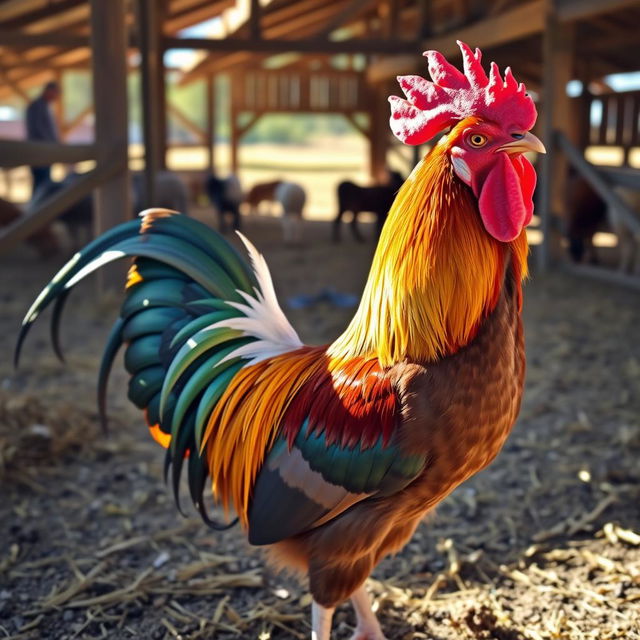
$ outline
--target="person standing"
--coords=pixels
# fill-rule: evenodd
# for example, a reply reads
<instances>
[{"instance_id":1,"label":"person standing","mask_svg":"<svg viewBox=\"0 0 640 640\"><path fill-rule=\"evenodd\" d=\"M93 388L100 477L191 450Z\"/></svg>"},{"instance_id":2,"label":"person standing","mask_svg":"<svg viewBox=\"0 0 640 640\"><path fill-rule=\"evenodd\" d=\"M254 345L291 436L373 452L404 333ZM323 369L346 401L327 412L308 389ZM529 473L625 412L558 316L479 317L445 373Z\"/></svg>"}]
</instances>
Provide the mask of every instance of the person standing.
<instances>
[{"instance_id":1,"label":"person standing","mask_svg":"<svg viewBox=\"0 0 640 640\"><path fill-rule=\"evenodd\" d=\"M26 112L26 121L27 139L31 141L50 142L58 142L59 138L56 124L49 105L60 96L60 89L58 84L52 81L47 83L39 97L32 101L28 106ZM33 178L32 194L35 194L39 186L50 180L50 165L44 166L32 166L31 171Z\"/></svg>"}]
</instances>

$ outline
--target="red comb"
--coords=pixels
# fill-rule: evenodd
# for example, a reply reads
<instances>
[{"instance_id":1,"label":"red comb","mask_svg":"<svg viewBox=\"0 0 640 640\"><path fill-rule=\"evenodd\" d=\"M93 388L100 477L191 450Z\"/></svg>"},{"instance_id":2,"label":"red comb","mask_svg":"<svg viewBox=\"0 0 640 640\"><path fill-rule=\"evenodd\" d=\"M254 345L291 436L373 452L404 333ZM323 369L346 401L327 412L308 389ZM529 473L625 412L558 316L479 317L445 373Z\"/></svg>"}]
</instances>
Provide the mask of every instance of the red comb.
<instances>
[{"instance_id":1,"label":"red comb","mask_svg":"<svg viewBox=\"0 0 640 640\"><path fill-rule=\"evenodd\" d=\"M478 48L473 53L467 44L457 41L463 56L464 74L451 64L438 51L428 51L423 54L428 59L428 67L432 82L419 76L399 76L398 80L407 100L392 95L389 99L391 106L390 126L393 132L402 142L414 145L425 143L446 127L469 116L478 116L518 130L529 131L535 122L537 114L533 101L526 93L525 85L516 82L510 68L506 69L503 79L496 64L491 65L488 77L481 64L481 53Z\"/></svg>"}]
</instances>

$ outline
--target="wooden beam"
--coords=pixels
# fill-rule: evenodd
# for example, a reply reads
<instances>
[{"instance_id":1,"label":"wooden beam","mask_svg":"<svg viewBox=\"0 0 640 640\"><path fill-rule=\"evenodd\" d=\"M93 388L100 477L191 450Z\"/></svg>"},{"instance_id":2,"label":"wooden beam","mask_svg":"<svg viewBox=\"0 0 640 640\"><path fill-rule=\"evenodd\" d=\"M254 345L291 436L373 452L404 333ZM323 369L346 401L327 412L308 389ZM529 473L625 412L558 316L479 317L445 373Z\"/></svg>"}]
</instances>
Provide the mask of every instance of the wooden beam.
<instances>
[{"instance_id":1,"label":"wooden beam","mask_svg":"<svg viewBox=\"0 0 640 640\"><path fill-rule=\"evenodd\" d=\"M332 18L329 21L320 32L318 35L321 37L327 37L336 29L344 25L358 16L365 9L372 5L372 0L351 0Z\"/></svg>"},{"instance_id":2,"label":"wooden beam","mask_svg":"<svg viewBox=\"0 0 640 640\"><path fill-rule=\"evenodd\" d=\"M0 5L0 21L5 21L10 20L29 12L34 11L41 7L42 3L42 0L4 0Z\"/></svg>"},{"instance_id":3,"label":"wooden beam","mask_svg":"<svg viewBox=\"0 0 640 640\"><path fill-rule=\"evenodd\" d=\"M167 107L168 113L172 116L186 129L196 136L201 145L206 143L206 132L190 118L177 106L168 102Z\"/></svg>"},{"instance_id":4,"label":"wooden beam","mask_svg":"<svg viewBox=\"0 0 640 640\"><path fill-rule=\"evenodd\" d=\"M70 145L51 142L46 142L19 140L0 140L0 167L13 167L27 165L50 165L57 162L71 164L97 158L97 148L95 144L76 144Z\"/></svg>"},{"instance_id":5,"label":"wooden beam","mask_svg":"<svg viewBox=\"0 0 640 640\"><path fill-rule=\"evenodd\" d=\"M562 266L565 270L577 276L586 277L610 284L626 287L640 292L640 277L624 273L603 267L593 265L581 264L565 261Z\"/></svg>"},{"instance_id":6,"label":"wooden beam","mask_svg":"<svg viewBox=\"0 0 640 640\"><path fill-rule=\"evenodd\" d=\"M638 7L638 0L558 0L556 9L559 22L568 22L578 20L584 20L602 14L609 13L632 7Z\"/></svg>"},{"instance_id":7,"label":"wooden beam","mask_svg":"<svg viewBox=\"0 0 640 640\"><path fill-rule=\"evenodd\" d=\"M342 53L354 53L400 55L419 50L420 44L414 42L402 41L374 40L369 39L336 41L317 38L313 38L302 40L250 40L243 38L212 39L194 38L165 38L164 43L165 48L188 49L216 52L239 52L268 53L272 54L294 52L305 52L335 54Z\"/></svg>"},{"instance_id":8,"label":"wooden beam","mask_svg":"<svg viewBox=\"0 0 640 640\"><path fill-rule=\"evenodd\" d=\"M45 33L30 33L19 30L9 30L2 28L0 31L0 42L3 47L35 47L48 46L69 48L70 47L85 47L89 46L89 38L85 36L68 33L49 32Z\"/></svg>"},{"instance_id":9,"label":"wooden beam","mask_svg":"<svg viewBox=\"0 0 640 640\"><path fill-rule=\"evenodd\" d=\"M207 166L210 174L215 173L215 157L216 135L216 113L215 76L209 75L205 81L206 99L205 103L206 115L205 113L206 128L207 162Z\"/></svg>"},{"instance_id":10,"label":"wooden beam","mask_svg":"<svg viewBox=\"0 0 640 640\"><path fill-rule=\"evenodd\" d=\"M602 199L621 216L624 222L634 234L640 236L640 220L628 204L614 191L609 183L592 164L587 161L580 152L563 133L557 131L555 135L558 146L566 155L572 165Z\"/></svg>"},{"instance_id":11,"label":"wooden beam","mask_svg":"<svg viewBox=\"0 0 640 640\"><path fill-rule=\"evenodd\" d=\"M43 4L37 9L26 12L18 16L11 18L4 18L0 8L0 22L3 28L15 29L27 26L32 32L52 29L51 24L47 21L52 17L64 25L67 13L81 5L85 5L86 0L60 0L54 3L49 3ZM84 11L88 16L88 11Z\"/></svg>"},{"instance_id":12,"label":"wooden beam","mask_svg":"<svg viewBox=\"0 0 640 640\"><path fill-rule=\"evenodd\" d=\"M369 127L365 127L361 125L355 117L355 114L351 113L346 113L348 114L344 114L347 119L356 130L365 137L369 139L371 123L371 115L369 115L370 118Z\"/></svg>"},{"instance_id":13,"label":"wooden beam","mask_svg":"<svg viewBox=\"0 0 640 640\"><path fill-rule=\"evenodd\" d=\"M223 11L235 5L235 0L207 0L190 4L194 5L177 10L174 2L170 2L169 9L170 12L164 23L164 34L174 34L182 29L215 17L221 15Z\"/></svg>"},{"instance_id":14,"label":"wooden beam","mask_svg":"<svg viewBox=\"0 0 640 640\"><path fill-rule=\"evenodd\" d=\"M144 208L152 207L156 200L155 193L156 177L159 170L165 167L166 145L166 103L165 76L161 38L163 15L163 3L156 0L136 0L138 37L141 56L142 102L145 167L144 176Z\"/></svg>"},{"instance_id":15,"label":"wooden beam","mask_svg":"<svg viewBox=\"0 0 640 640\"><path fill-rule=\"evenodd\" d=\"M72 131L80 125L86 118L89 114L93 112L93 104L90 104L85 107L74 117L71 120L64 122L61 128L61 132L65 137Z\"/></svg>"},{"instance_id":16,"label":"wooden beam","mask_svg":"<svg viewBox=\"0 0 640 640\"><path fill-rule=\"evenodd\" d=\"M487 49L542 32L544 28L544 21L546 0L533 0L498 15L494 15L468 26L451 30L445 35L429 38L414 46L413 55L407 56L399 56L394 59L385 59L371 64L367 70L367 78L373 83L410 72L419 66L426 68L426 64L420 60L418 52L433 49L439 51L446 56L459 55L456 40L461 40L473 46Z\"/></svg>"},{"instance_id":17,"label":"wooden beam","mask_svg":"<svg viewBox=\"0 0 640 640\"><path fill-rule=\"evenodd\" d=\"M21 88L19 84L14 82L9 78L4 70L0 70L0 80L8 86L14 94L21 98L25 103L29 103L30 98L26 92Z\"/></svg>"},{"instance_id":18,"label":"wooden beam","mask_svg":"<svg viewBox=\"0 0 640 640\"><path fill-rule=\"evenodd\" d=\"M93 80L93 97L95 112L95 136L98 154L98 171L108 172L108 180L100 185L94 197L95 208L94 229L97 235L128 219L131 210L130 199L130 185L128 171L128 125L127 90L127 37L125 0L111 0L107 3L102 0L91 0L91 29ZM100 273L99 288L121 286L121 269L110 269Z\"/></svg>"},{"instance_id":19,"label":"wooden beam","mask_svg":"<svg viewBox=\"0 0 640 640\"><path fill-rule=\"evenodd\" d=\"M249 19L249 30L250 38L254 40L258 40L262 38L261 21L261 8L259 0L250 0Z\"/></svg>"},{"instance_id":20,"label":"wooden beam","mask_svg":"<svg viewBox=\"0 0 640 640\"><path fill-rule=\"evenodd\" d=\"M104 167L100 167L80 176L68 187L55 194L42 203L39 208L28 213L0 231L0 254L13 248L17 244L45 225L53 221L62 213L72 205L88 195L106 180L112 177L117 166L113 165Z\"/></svg>"},{"instance_id":21,"label":"wooden beam","mask_svg":"<svg viewBox=\"0 0 640 640\"><path fill-rule=\"evenodd\" d=\"M542 136L548 152L541 157L540 186L540 198L538 204L538 213L540 217L543 242L538 248L538 267L543 271L548 268L552 260L552 254L557 248L554 243L556 238L552 236L552 214L561 212L565 209L563 193L567 170L566 159L556 153L556 138L554 132L558 129L569 130L572 125L570 100L566 93L567 82L573 77L574 47L574 25L561 25L555 12L553 3L549 0L545 13L545 27L543 37L543 69ZM573 131L572 136L576 135L578 131Z\"/></svg>"}]
</instances>

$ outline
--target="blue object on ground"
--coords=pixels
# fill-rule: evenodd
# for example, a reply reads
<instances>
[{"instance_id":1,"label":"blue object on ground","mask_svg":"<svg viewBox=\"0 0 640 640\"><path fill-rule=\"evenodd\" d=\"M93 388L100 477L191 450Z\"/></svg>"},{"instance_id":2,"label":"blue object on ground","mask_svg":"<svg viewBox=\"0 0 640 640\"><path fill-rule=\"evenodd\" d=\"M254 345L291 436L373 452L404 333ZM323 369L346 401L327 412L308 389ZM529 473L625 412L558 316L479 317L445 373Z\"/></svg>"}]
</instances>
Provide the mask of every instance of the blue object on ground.
<instances>
[{"instance_id":1,"label":"blue object on ground","mask_svg":"<svg viewBox=\"0 0 640 640\"><path fill-rule=\"evenodd\" d=\"M356 306L358 302L358 297L354 295L346 293L342 293L337 291L330 286L321 290L318 294L314 295L303 294L296 296L288 297L287 302L288 306L293 309L298 309L307 308L321 302L326 302L340 308L348 308Z\"/></svg>"}]
</instances>

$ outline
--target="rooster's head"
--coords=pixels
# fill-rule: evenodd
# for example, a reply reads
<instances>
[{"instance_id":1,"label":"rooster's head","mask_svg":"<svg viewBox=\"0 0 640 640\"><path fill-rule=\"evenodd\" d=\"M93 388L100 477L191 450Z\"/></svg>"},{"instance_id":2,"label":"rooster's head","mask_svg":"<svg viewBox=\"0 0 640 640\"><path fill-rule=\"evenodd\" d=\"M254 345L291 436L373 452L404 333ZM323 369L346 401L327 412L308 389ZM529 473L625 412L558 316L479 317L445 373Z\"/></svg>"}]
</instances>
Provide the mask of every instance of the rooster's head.
<instances>
[{"instance_id":1,"label":"rooster's head","mask_svg":"<svg viewBox=\"0 0 640 640\"><path fill-rule=\"evenodd\" d=\"M474 53L466 44L459 42L464 64L464 74L449 63L438 51L425 52L432 81L416 76L402 76L398 78L407 100L391 96L391 129L402 142L414 145L426 143L444 128L453 127L440 141L450 159L452 168L458 178L472 189L478 200L478 206L485 230L501 242L513 241L529 222L533 211L532 199L536 178L534 168L523 154L528 151L545 153L544 144L530 132L537 117L535 105L522 84L518 84L508 67L503 78L496 64L492 63L488 77L481 65L481 52L477 48Z\"/></svg>"}]
</instances>

